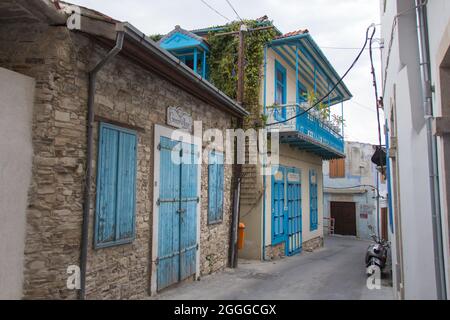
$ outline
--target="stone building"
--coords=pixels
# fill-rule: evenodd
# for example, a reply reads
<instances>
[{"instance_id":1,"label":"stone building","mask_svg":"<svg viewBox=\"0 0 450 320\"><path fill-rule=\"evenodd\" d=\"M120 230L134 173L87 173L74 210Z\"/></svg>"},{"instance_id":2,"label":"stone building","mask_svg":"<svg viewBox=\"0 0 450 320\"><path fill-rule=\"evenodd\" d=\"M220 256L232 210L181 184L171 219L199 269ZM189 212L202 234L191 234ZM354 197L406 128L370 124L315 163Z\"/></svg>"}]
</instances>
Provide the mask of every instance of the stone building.
<instances>
[{"instance_id":1,"label":"stone building","mask_svg":"<svg viewBox=\"0 0 450 320\"><path fill-rule=\"evenodd\" d=\"M246 111L128 23L122 23L93 10L48 0L6 1L0 3L0 191L0 255L0 298L42 298L73 299L79 296L89 299L126 299L143 297L185 279L191 279L223 269L227 265L230 236L232 167L218 161L207 164L167 161L174 155L198 157L204 149L212 157L220 160L223 150L207 151L208 143L192 137L192 121L201 120L204 128L231 129L236 119L246 115ZM175 137L171 134L179 127L185 129ZM207 190L215 191L214 202Z\"/></svg>"},{"instance_id":2,"label":"stone building","mask_svg":"<svg viewBox=\"0 0 450 320\"><path fill-rule=\"evenodd\" d=\"M240 217L245 226L245 243L238 255L243 258L268 260L282 256L288 256L300 253L302 249L311 250L323 246L323 187L322 164L323 160L345 158L344 149L342 103L350 99L352 95L334 68L315 42L308 30L300 30L282 34L266 16L250 22L254 25L254 31L246 32L245 40L267 28L273 29L275 36L258 48L264 53L256 66L259 70L258 105L244 105L251 113L250 119L259 119L263 114L267 119L267 127L270 133L279 132L279 163L246 163L243 167L243 174L240 198ZM217 33L223 35L238 34L231 30L236 23L188 31L178 26L159 41L160 46L168 50L198 73L208 77L207 71L212 67L204 64L215 49L207 43L212 41L212 34ZM236 61L234 52L225 51L228 59L232 61ZM215 50L222 51L223 42ZM269 169L269 174L264 174L265 169ZM252 63L247 57L247 64ZM247 44L253 42L247 39Z\"/></svg>"}]
</instances>

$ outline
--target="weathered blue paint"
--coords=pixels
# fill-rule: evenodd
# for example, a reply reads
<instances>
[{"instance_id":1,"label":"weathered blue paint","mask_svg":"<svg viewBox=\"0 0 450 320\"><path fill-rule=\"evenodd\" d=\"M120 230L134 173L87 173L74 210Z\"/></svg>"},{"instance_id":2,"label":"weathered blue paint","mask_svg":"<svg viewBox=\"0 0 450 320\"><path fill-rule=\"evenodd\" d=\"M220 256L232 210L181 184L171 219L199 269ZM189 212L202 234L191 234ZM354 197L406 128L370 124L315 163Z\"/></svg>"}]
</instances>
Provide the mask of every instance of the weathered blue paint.
<instances>
[{"instance_id":1,"label":"weathered blue paint","mask_svg":"<svg viewBox=\"0 0 450 320\"><path fill-rule=\"evenodd\" d=\"M208 167L208 223L210 224L220 222L223 220L223 216L224 180L224 158L223 153L214 150L209 152Z\"/></svg>"},{"instance_id":2,"label":"weathered blue paint","mask_svg":"<svg viewBox=\"0 0 450 320\"><path fill-rule=\"evenodd\" d=\"M193 69L197 74L198 72L198 49L196 48L194 48L194 52L193 56L194 58L193 65Z\"/></svg>"},{"instance_id":3,"label":"weathered blue paint","mask_svg":"<svg viewBox=\"0 0 450 320\"><path fill-rule=\"evenodd\" d=\"M325 79L332 80L333 83L337 82L340 77L336 71L332 66L326 57L309 34L294 36L272 41L270 45L278 54L282 50L289 55L287 50L291 45L299 43L299 49L302 54L299 58L302 60L301 65L304 69L306 71L309 67L307 62L303 60L303 56L320 69L319 71L324 75L324 78L319 81L318 85L322 87L320 92L326 91L326 83ZM338 103L337 95L346 100L350 99L352 96L350 92L343 82L336 87L336 96L331 99L331 103ZM295 65L295 59L292 55L291 58L294 63L289 63Z\"/></svg>"},{"instance_id":4,"label":"weathered blue paint","mask_svg":"<svg viewBox=\"0 0 450 320\"><path fill-rule=\"evenodd\" d=\"M100 248L132 242L135 235L135 212L137 139L136 132L105 123L100 123L99 130L99 138L97 180L97 190L94 243L95 248Z\"/></svg>"},{"instance_id":5,"label":"weathered blue paint","mask_svg":"<svg viewBox=\"0 0 450 320\"><path fill-rule=\"evenodd\" d=\"M285 215L286 217L285 196L285 190L286 168L281 166L273 167L272 174L272 195L271 199L272 211L272 245L274 245L286 241L286 222Z\"/></svg>"},{"instance_id":6,"label":"weathered blue paint","mask_svg":"<svg viewBox=\"0 0 450 320\"><path fill-rule=\"evenodd\" d=\"M202 77L206 79L207 77L207 72L206 74L207 70L206 67L207 63L206 56L207 58L206 51L203 51L202 58Z\"/></svg>"},{"instance_id":7,"label":"weathered blue paint","mask_svg":"<svg viewBox=\"0 0 450 320\"><path fill-rule=\"evenodd\" d=\"M274 94L275 94L274 100L276 104L280 105L284 105L286 104L287 94L287 81L286 68L284 68L282 64L275 60L274 86L275 90ZM286 119L286 109L282 107L281 110L281 114L277 112L275 115L275 119L282 120ZM281 97L277 96L279 95L278 90L279 87L281 87L282 96ZM279 72L282 76L281 82L278 78L278 74Z\"/></svg>"},{"instance_id":8,"label":"weathered blue paint","mask_svg":"<svg viewBox=\"0 0 450 320\"><path fill-rule=\"evenodd\" d=\"M204 46L202 42L197 39L190 37L187 35L182 33L176 32L171 36L163 40L160 44L161 47L169 51L174 50L191 47Z\"/></svg>"},{"instance_id":9,"label":"weathered blue paint","mask_svg":"<svg viewBox=\"0 0 450 320\"><path fill-rule=\"evenodd\" d=\"M311 169L309 173L309 183L310 205L310 231L312 231L317 230L318 226L318 193L317 178L317 174L316 170L312 169Z\"/></svg>"},{"instance_id":10,"label":"weathered blue paint","mask_svg":"<svg viewBox=\"0 0 450 320\"><path fill-rule=\"evenodd\" d=\"M167 38L163 40L160 44L161 47L169 51L184 63L187 64L188 61L192 61L192 68L196 73L200 75L204 78L207 78L207 61L206 57L209 50L208 46L203 42L196 38L180 32L176 32ZM199 68L199 63L201 64L201 68Z\"/></svg>"},{"instance_id":11,"label":"weathered blue paint","mask_svg":"<svg viewBox=\"0 0 450 320\"><path fill-rule=\"evenodd\" d=\"M290 256L300 252L302 248L302 224L301 183L301 173L299 169L295 168L288 168L286 180L287 184L287 237L286 254Z\"/></svg>"},{"instance_id":12,"label":"weathered blue paint","mask_svg":"<svg viewBox=\"0 0 450 320\"><path fill-rule=\"evenodd\" d=\"M303 74L302 81L309 85L310 89L314 87L314 66L313 62L309 61L303 49L299 46L298 52L302 53L302 55L299 55L299 68ZM295 71L295 47L293 50L290 45L283 47L272 47L273 50ZM319 92L324 95L327 91L326 84L322 78L319 78L316 84ZM336 104L342 100L339 86L331 100L331 104ZM294 53L289 53L288 50L290 50Z\"/></svg>"},{"instance_id":13,"label":"weathered blue paint","mask_svg":"<svg viewBox=\"0 0 450 320\"><path fill-rule=\"evenodd\" d=\"M272 208L272 246L281 243L285 242L285 251L286 255L293 255L301 251L302 245L302 230L301 189L301 174L298 168L289 168L282 166L274 166L272 169L272 194L271 198Z\"/></svg>"},{"instance_id":14,"label":"weathered blue paint","mask_svg":"<svg viewBox=\"0 0 450 320\"><path fill-rule=\"evenodd\" d=\"M197 176L198 164L194 161L197 150L195 146L184 143L183 144L165 137L161 137L159 148L160 152L160 176L164 178L160 179L160 192L158 201L159 209L157 274L157 287L159 291L194 274L196 269L196 253L198 248L197 239L197 217L198 195Z\"/></svg>"},{"instance_id":15,"label":"weathered blue paint","mask_svg":"<svg viewBox=\"0 0 450 320\"><path fill-rule=\"evenodd\" d=\"M198 187L198 181L197 177L199 168L196 162L197 147L194 145L183 143L183 148L182 152L183 156L183 160L181 166L181 198L180 209L181 207L180 219L180 281L189 277L196 273L196 254L198 249L197 236L197 207L199 202Z\"/></svg>"}]
</instances>

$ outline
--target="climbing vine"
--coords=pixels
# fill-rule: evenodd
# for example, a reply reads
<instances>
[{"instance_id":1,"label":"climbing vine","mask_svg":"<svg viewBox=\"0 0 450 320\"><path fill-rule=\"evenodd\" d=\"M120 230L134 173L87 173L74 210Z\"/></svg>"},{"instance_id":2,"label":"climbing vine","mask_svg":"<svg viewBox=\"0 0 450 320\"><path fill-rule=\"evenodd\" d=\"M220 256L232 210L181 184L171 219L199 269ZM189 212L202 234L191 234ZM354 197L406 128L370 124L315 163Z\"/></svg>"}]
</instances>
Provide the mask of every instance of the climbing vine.
<instances>
[{"instance_id":1,"label":"climbing vine","mask_svg":"<svg viewBox=\"0 0 450 320\"><path fill-rule=\"evenodd\" d=\"M260 126L264 119L260 114L262 108L260 104L259 97L264 59L264 45L274 38L277 35L274 29L263 30L246 33L245 42L244 103L246 110L250 112L250 116L245 120L244 126L249 127ZM210 72L210 81L219 89L232 98L236 100L238 69L237 71L239 38L235 35L227 35L221 36L216 32L211 32L208 36L208 40L211 50L208 63ZM225 26L225 29L220 31L220 33L230 32L239 30L241 22L234 22ZM256 28L260 26L256 20L244 20L245 23L249 29Z\"/></svg>"},{"instance_id":2,"label":"climbing vine","mask_svg":"<svg viewBox=\"0 0 450 320\"><path fill-rule=\"evenodd\" d=\"M162 39L164 35L160 34L151 34L153 35L149 35L149 38L156 42L157 42L161 39Z\"/></svg>"}]
</instances>

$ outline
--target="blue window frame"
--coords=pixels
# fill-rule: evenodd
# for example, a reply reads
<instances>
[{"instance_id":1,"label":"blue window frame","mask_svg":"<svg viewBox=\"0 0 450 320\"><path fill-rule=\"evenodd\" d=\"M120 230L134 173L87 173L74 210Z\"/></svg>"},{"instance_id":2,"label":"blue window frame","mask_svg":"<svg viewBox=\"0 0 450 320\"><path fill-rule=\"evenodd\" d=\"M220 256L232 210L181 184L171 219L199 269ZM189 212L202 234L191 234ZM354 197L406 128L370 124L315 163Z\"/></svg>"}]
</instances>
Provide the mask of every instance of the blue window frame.
<instances>
[{"instance_id":1,"label":"blue window frame","mask_svg":"<svg viewBox=\"0 0 450 320\"><path fill-rule=\"evenodd\" d=\"M285 183L286 179L286 168L282 166L274 166L272 169L272 183L271 187L272 191L272 197L271 201L272 211L272 224L271 228L272 246L283 242L286 240L286 201L285 203L286 195Z\"/></svg>"},{"instance_id":2,"label":"blue window frame","mask_svg":"<svg viewBox=\"0 0 450 320\"><path fill-rule=\"evenodd\" d=\"M223 153L219 152L213 150L209 152L208 163L208 224L220 223L223 219L223 210L224 188L224 157Z\"/></svg>"},{"instance_id":3,"label":"blue window frame","mask_svg":"<svg viewBox=\"0 0 450 320\"><path fill-rule=\"evenodd\" d=\"M286 68L282 66L282 64L275 60L275 94L274 101L276 105L285 105L287 98L287 85ZM282 108L281 115L277 108L274 114L276 120L282 120L286 119L286 108Z\"/></svg>"},{"instance_id":4,"label":"blue window frame","mask_svg":"<svg viewBox=\"0 0 450 320\"><path fill-rule=\"evenodd\" d=\"M309 175L309 182L310 204L310 231L314 231L317 230L318 226L318 193L317 178L317 174L316 170L310 170Z\"/></svg>"},{"instance_id":5,"label":"blue window frame","mask_svg":"<svg viewBox=\"0 0 450 320\"><path fill-rule=\"evenodd\" d=\"M137 141L137 137L136 132L105 123L100 123L99 130L99 137L97 171L97 191L95 221L95 229L94 244L95 248L99 248L133 242L135 235L135 212Z\"/></svg>"}]
</instances>

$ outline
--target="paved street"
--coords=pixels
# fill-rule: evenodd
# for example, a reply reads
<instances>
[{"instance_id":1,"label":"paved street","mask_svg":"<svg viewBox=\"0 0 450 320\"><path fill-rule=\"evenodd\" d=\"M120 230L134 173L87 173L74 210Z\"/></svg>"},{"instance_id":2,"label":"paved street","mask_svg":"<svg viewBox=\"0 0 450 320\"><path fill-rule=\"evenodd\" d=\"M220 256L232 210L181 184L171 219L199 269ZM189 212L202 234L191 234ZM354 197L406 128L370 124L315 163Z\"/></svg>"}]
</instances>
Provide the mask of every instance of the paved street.
<instances>
[{"instance_id":1,"label":"paved street","mask_svg":"<svg viewBox=\"0 0 450 320\"><path fill-rule=\"evenodd\" d=\"M345 237L330 237L325 239L325 247L312 253L305 252L300 255L271 262L247 261L241 260L238 270L228 269L223 272L202 278L200 281L182 284L175 288L171 288L159 294L155 299L228 299L232 300L249 299L354 299L393 299L392 287L383 286L381 290L369 290L366 286L366 278L364 264L364 255L369 242Z\"/></svg>"}]
</instances>

